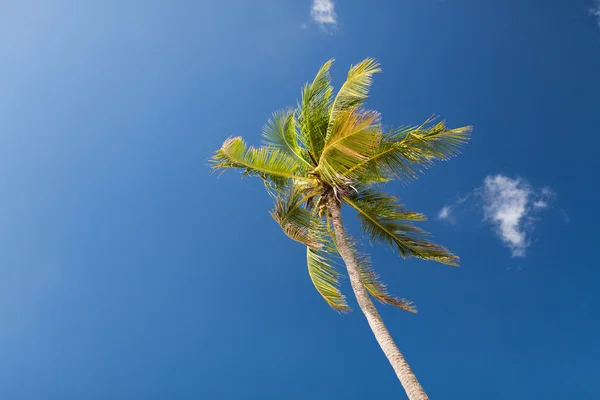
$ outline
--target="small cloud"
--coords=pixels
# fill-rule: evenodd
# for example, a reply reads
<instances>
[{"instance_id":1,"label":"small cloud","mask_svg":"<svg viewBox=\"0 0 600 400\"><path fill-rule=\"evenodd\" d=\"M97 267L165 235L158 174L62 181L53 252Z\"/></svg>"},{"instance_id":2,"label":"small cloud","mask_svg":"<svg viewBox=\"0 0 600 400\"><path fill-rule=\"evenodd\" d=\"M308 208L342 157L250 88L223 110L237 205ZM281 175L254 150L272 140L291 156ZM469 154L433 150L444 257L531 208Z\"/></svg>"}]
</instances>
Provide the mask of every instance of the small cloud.
<instances>
[{"instance_id":1,"label":"small cloud","mask_svg":"<svg viewBox=\"0 0 600 400\"><path fill-rule=\"evenodd\" d=\"M451 211L452 207L450 206L445 206L439 211L438 215L438 219L443 220L448 219L450 216Z\"/></svg>"},{"instance_id":2,"label":"small cloud","mask_svg":"<svg viewBox=\"0 0 600 400\"><path fill-rule=\"evenodd\" d=\"M528 212L527 205L532 192L532 188L525 184L519 179L513 179L500 175L490 176L485 178L482 195L484 202L484 217L495 226L498 234L504 243L511 249L513 257L521 257L525 255L525 251L529 244L525 230L524 223L525 218Z\"/></svg>"},{"instance_id":3,"label":"small cloud","mask_svg":"<svg viewBox=\"0 0 600 400\"><path fill-rule=\"evenodd\" d=\"M511 251L513 257L523 257L530 243L529 236L531 230L536 219L532 213L549 208L551 200L554 196L552 190L546 187L537 191L522 179L518 178L513 179L500 174L487 176L482 186L475 189L464 197L460 198L454 203L443 207L438 214L438 219L447 221L454 224L455 220L453 210L474 195L482 199L483 203L484 220L491 224L502 241Z\"/></svg>"},{"instance_id":4,"label":"small cloud","mask_svg":"<svg viewBox=\"0 0 600 400\"><path fill-rule=\"evenodd\" d=\"M327 27L334 28L337 24L337 16L334 9L334 4L332 0L314 0L311 9L311 16L315 22L319 24L323 27Z\"/></svg>"},{"instance_id":5,"label":"small cloud","mask_svg":"<svg viewBox=\"0 0 600 400\"><path fill-rule=\"evenodd\" d=\"M466 196L460 197L453 203L449 205L444 206L438 213L437 218L440 220L446 221L454 225L456 221L453 214L453 210L458 206L465 202L471 197L473 193L468 193Z\"/></svg>"},{"instance_id":6,"label":"small cloud","mask_svg":"<svg viewBox=\"0 0 600 400\"><path fill-rule=\"evenodd\" d=\"M532 205L535 210L540 210L544 209L549 208L549 204L550 200L554 197L554 193L549 187L543 187L538 194L534 193L534 199Z\"/></svg>"},{"instance_id":7,"label":"small cloud","mask_svg":"<svg viewBox=\"0 0 600 400\"><path fill-rule=\"evenodd\" d=\"M596 0L595 4L589 11L590 15L596 18L599 28L600 26L600 0Z\"/></svg>"}]
</instances>

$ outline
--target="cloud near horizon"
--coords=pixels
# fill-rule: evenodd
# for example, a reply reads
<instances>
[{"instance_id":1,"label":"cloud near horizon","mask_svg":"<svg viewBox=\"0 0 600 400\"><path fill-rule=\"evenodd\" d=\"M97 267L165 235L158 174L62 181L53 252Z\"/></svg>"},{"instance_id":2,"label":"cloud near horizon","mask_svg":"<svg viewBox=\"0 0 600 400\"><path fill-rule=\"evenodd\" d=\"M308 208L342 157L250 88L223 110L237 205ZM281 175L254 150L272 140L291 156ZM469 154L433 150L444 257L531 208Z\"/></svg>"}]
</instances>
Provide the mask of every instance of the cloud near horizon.
<instances>
[{"instance_id":1,"label":"cloud near horizon","mask_svg":"<svg viewBox=\"0 0 600 400\"><path fill-rule=\"evenodd\" d=\"M530 244L529 235L534 223L531 213L548 208L553 193L548 187L537 191L522 179L518 178L512 179L503 175L497 175L490 175L485 178L483 185L453 204L442 207L438 214L438 219L454 223L455 219L452 212L458 205L463 203L473 194L479 196L482 200L484 220L492 225L497 235L511 251L513 257L523 257Z\"/></svg>"},{"instance_id":2,"label":"cloud near horizon","mask_svg":"<svg viewBox=\"0 0 600 400\"><path fill-rule=\"evenodd\" d=\"M337 26L337 16L335 12L335 8L334 4L332 0L313 0L311 11L311 16L314 21L323 27L333 27Z\"/></svg>"}]
</instances>

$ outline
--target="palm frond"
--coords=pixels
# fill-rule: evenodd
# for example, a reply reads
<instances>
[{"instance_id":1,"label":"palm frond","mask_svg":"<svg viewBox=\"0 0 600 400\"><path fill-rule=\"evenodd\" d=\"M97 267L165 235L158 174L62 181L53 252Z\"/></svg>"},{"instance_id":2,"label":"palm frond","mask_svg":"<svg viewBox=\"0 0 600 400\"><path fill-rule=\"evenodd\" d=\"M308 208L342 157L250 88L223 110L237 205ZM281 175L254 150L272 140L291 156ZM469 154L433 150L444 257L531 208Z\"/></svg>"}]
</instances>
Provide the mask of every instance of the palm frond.
<instances>
[{"instance_id":1,"label":"palm frond","mask_svg":"<svg viewBox=\"0 0 600 400\"><path fill-rule=\"evenodd\" d=\"M398 308L409 312L416 313L416 308L413 303L405 299L399 298L390 294L387 290L387 285L382 282L379 277L374 271L371 266L371 263L369 258L363 254L357 253L358 263L362 282L365 287L371 296L383 304L388 304Z\"/></svg>"},{"instance_id":2,"label":"palm frond","mask_svg":"<svg viewBox=\"0 0 600 400\"><path fill-rule=\"evenodd\" d=\"M296 160L285 153L275 148L265 147L258 148L248 147L241 137L234 137L226 140L218 151L212 157L211 162L213 170L218 170L232 168L237 168L242 169L244 175L252 175L271 180L275 185L284 185L287 180L292 179L308 181L310 180L303 176L305 167Z\"/></svg>"},{"instance_id":3,"label":"palm frond","mask_svg":"<svg viewBox=\"0 0 600 400\"><path fill-rule=\"evenodd\" d=\"M380 72L380 65L374 58L367 58L356 65L351 66L346 80L338 92L333 102L330 113L329 118L327 136L329 136L332 132L333 125L338 113L345 110L352 110L361 106L368 96L368 94L372 81L373 74Z\"/></svg>"},{"instance_id":4,"label":"palm frond","mask_svg":"<svg viewBox=\"0 0 600 400\"><path fill-rule=\"evenodd\" d=\"M323 223L310 211L300 206L305 202L303 199L309 196L304 196L298 185L291 185L287 193L278 195L275 200L275 208L269 213L280 226L285 234L292 239L314 249L319 249L324 246L323 231Z\"/></svg>"},{"instance_id":5,"label":"palm frond","mask_svg":"<svg viewBox=\"0 0 600 400\"><path fill-rule=\"evenodd\" d=\"M307 165L309 167L311 166L308 161L304 158L302 149L298 142L297 123L294 109L283 109L275 112L264 127L262 133L266 145L279 150Z\"/></svg>"},{"instance_id":6,"label":"palm frond","mask_svg":"<svg viewBox=\"0 0 600 400\"><path fill-rule=\"evenodd\" d=\"M406 152L399 143L392 140L388 136L384 135L380 141L378 146L371 156L355 164L346 171L344 175L351 176L357 176L362 182L384 182L396 177L404 182L408 182L417 178L422 171L422 167L414 164L407 159Z\"/></svg>"},{"instance_id":7,"label":"palm frond","mask_svg":"<svg viewBox=\"0 0 600 400\"><path fill-rule=\"evenodd\" d=\"M360 206L366 207L369 212L387 220L416 221L424 221L427 219L423 214L407 210L400 204L398 198L373 188L358 186L356 192L349 194L349 198Z\"/></svg>"},{"instance_id":8,"label":"palm frond","mask_svg":"<svg viewBox=\"0 0 600 400\"><path fill-rule=\"evenodd\" d=\"M340 292L339 288L340 284L339 279L340 273L334 268L333 258L335 255L331 250L323 249L313 249L307 246L307 262L309 275L315 287L319 293L330 306L335 310L341 312L347 312L351 310L347 303L344 295Z\"/></svg>"},{"instance_id":9,"label":"palm frond","mask_svg":"<svg viewBox=\"0 0 600 400\"><path fill-rule=\"evenodd\" d=\"M333 125L332 131L325 144L316 170L327 183L334 184L340 181L342 177L350 177L348 171L357 164L369 159L378 147L381 136L379 121L379 114L373 111L352 110L339 113Z\"/></svg>"},{"instance_id":10,"label":"palm frond","mask_svg":"<svg viewBox=\"0 0 600 400\"><path fill-rule=\"evenodd\" d=\"M361 280L365 288L371 296L380 302L385 304L389 304L405 311L416 313L416 307L408 300L399 298L388 293L387 287L379 278L372 268L370 258L365 254L358 250L358 245L352 237L346 236L357 263ZM327 226L331 234L330 222L327 218ZM337 248L337 244L333 235L332 234L333 243Z\"/></svg>"},{"instance_id":11,"label":"palm frond","mask_svg":"<svg viewBox=\"0 0 600 400\"><path fill-rule=\"evenodd\" d=\"M417 162L422 159L424 163L435 161L447 161L459 154L461 149L467 144L472 130L472 126L467 126L451 129L446 126L445 121L441 121L432 125L426 126L434 120L431 118L424 122L421 126L415 129L405 130L400 130L399 135L399 143L401 147L411 151L414 154L407 153L407 159Z\"/></svg>"},{"instance_id":12,"label":"palm frond","mask_svg":"<svg viewBox=\"0 0 600 400\"><path fill-rule=\"evenodd\" d=\"M303 89L301 101L298 110L298 123L300 130L300 135L302 142L306 148L307 154L315 166L323 148L328 125L331 105L331 96L333 89L330 84L330 75L329 70L334 60L330 59L320 69L311 84L306 84Z\"/></svg>"},{"instance_id":13,"label":"palm frond","mask_svg":"<svg viewBox=\"0 0 600 400\"><path fill-rule=\"evenodd\" d=\"M368 237L372 242L379 242L388 245L399 252L402 257L413 257L440 262L448 265L457 266L459 259L442 246L433 243L427 239L428 233L406 221L419 221L425 219L422 215L404 210L400 205L396 205L396 199L387 196L374 190L362 190L357 193L352 193L344 197L344 201L359 212L358 216L361 222L361 227L364 235Z\"/></svg>"},{"instance_id":14,"label":"palm frond","mask_svg":"<svg viewBox=\"0 0 600 400\"><path fill-rule=\"evenodd\" d=\"M376 150L370 157L355 165L347 171L347 175L361 173L366 176L388 178L395 176L406 182L418 178L425 170L433 165L435 161L446 161L459 154L462 147L468 142L472 128L469 126L451 129L446 127L444 120L431 126L425 126L432 120L430 119L418 127L408 127L395 129L385 133Z\"/></svg>"},{"instance_id":15,"label":"palm frond","mask_svg":"<svg viewBox=\"0 0 600 400\"><path fill-rule=\"evenodd\" d=\"M292 185L286 193L276 198L275 207L271 215L279 224L286 235L292 239L307 246L307 264L309 276L319 294L335 310L341 312L351 311L345 299L339 288L340 284L339 280L340 275L335 266L338 260L339 256L323 220L312 212L301 207L306 197L300 187Z\"/></svg>"}]
</instances>

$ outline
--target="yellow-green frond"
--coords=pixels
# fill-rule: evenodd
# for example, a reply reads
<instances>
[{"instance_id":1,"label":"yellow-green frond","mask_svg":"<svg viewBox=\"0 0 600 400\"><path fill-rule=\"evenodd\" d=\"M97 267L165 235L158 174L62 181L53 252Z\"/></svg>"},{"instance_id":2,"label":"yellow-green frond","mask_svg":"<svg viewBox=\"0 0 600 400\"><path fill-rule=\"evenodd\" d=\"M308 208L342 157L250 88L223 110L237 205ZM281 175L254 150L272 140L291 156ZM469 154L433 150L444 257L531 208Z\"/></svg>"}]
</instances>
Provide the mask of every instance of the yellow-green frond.
<instances>
[{"instance_id":1,"label":"yellow-green frond","mask_svg":"<svg viewBox=\"0 0 600 400\"><path fill-rule=\"evenodd\" d=\"M331 96L333 89L330 84L330 75L329 70L334 60L330 59L319 70L311 84L307 83L303 89L301 101L298 108L298 124L300 131L300 137L302 142L306 148L307 154L315 166L317 161L320 156L326 136L329 119L331 104Z\"/></svg>"},{"instance_id":2,"label":"yellow-green frond","mask_svg":"<svg viewBox=\"0 0 600 400\"><path fill-rule=\"evenodd\" d=\"M377 149L367 158L355 164L346 171L344 175L351 176L357 176L359 180L367 183L378 182L384 182L396 177L404 182L408 182L417 178L422 171L422 167L413 163L407 159L405 151L398 144L387 137L383 136L378 145Z\"/></svg>"},{"instance_id":3,"label":"yellow-green frond","mask_svg":"<svg viewBox=\"0 0 600 400\"><path fill-rule=\"evenodd\" d=\"M429 119L424 124L418 127L412 127L395 129L385 133L377 149L370 157L355 165L347 173L362 173L362 175L389 178L395 176L404 181L414 180L436 161L446 161L459 154L461 148L468 142L472 128L469 126L451 129L446 127L445 122L440 122L428 127Z\"/></svg>"},{"instance_id":4,"label":"yellow-green frond","mask_svg":"<svg viewBox=\"0 0 600 400\"><path fill-rule=\"evenodd\" d=\"M330 306L335 310L339 312L347 312L351 310L347 304L345 297L341 292L339 288L340 284L339 279L340 276L334 267L331 257L332 254L325 250L318 250L307 247L307 257L308 273L315 287L319 293Z\"/></svg>"},{"instance_id":5,"label":"yellow-green frond","mask_svg":"<svg viewBox=\"0 0 600 400\"><path fill-rule=\"evenodd\" d=\"M354 110L340 112L334 122L331 134L326 142L316 170L325 181L331 184L344 181L343 177L350 177L349 170L358 164L370 158L378 147L381 139L381 134L379 120L379 114L373 111Z\"/></svg>"},{"instance_id":6,"label":"yellow-green frond","mask_svg":"<svg viewBox=\"0 0 600 400\"><path fill-rule=\"evenodd\" d=\"M273 218L281 227L284 233L290 238L305 245L314 249L318 249L324 247L323 230L323 223L310 211L302 207L302 204L308 196L304 196L299 187L295 185L291 185L287 193L278 195L275 200L275 207L270 213Z\"/></svg>"},{"instance_id":7,"label":"yellow-green frond","mask_svg":"<svg viewBox=\"0 0 600 400\"><path fill-rule=\"evenodd\" d=\"M326 136L331 135L333 125L338 113L345 110L351 110L361 106L364 101L367 97L372 81L373 74L380 72L380 65L374 58L367 58L358 64L351 66L346 80L338 92L332 105L329 117L329 129Z\"/></svg>"},{"instance_id":8,"label":"yellow-green frond","mask_svg":"<svg viewBox=\"0 0 600 400\"><path fill-rule=\"evenodd\" d=\"M362 190L357 193L352 193L343 198L345 202L358 211L358 215L363 233L367 237L373 242L378 242L389 245L393 249L397 250L402 257L413 257L440 262L448 265L457 266L459 259L444 247L433 243L427 239L428 233L406 221L416 221L424 219L421 214L406 211L400 206L394 206L392 200L384 195L378 195L373 191L366 191ZM378 197L382 198L378 201L374 201Z\"/></svg>"},{"instance_id":9,"label":"yellow-green frond","mask_svg":"<svg viewBox=\"0 0 600 400\"><path fill-rule=\"evenodd\" d=\"M382 303L391 305L398 308L409 312L416 313L416 308L413 303L405 299L402 299L388 293L386 285L380 280L378 275L374 271L371 266L370 261L365 255L357 255L361 279L365 287L371 296Z\"/></svg>"},{"instance_id":10,"label":"yellow-green frond","mask_svg":"<svg viewBox=\"0 0 600 400\"><path fill-rule=\"evenodd\" d=\"M460 154L460 150L468 143L472 129L471 125L457 128L447 128L445 121L441 121L430 126L424 126L431 120L427 120L421 127L402 133L401 145L418 153L418 156L426 158L430 160L446 161Z\"/></svg>"},{"instance_id":11,"label":"yellow-green frond","mask_svg":"<svg viewBox=\"0 0 600 400\"><path fill-rule=\"evenodd\" d=\"M333 309L340 312L350 311L344 296L339 289L339 281L340 275L334 266L339 259L339 255L324 221L317 214L302 207L306 200L316 193L307 193L300 187L292 184L287 192L280 192L275 201L275 208L271 212L272 217L277 221L286 235L292 239L307 246L307 259L308 271L310 278L318 292Z\"/></svg>"},{"instance_id":12,"label":"yellow-green frond","mask_svg":"<svg viewBox=\"0 0 600 400\"><path fill-rule=\"evenodd\" d=\"M427 219L423 214L407 210L399 203L399 199L396 197L372 188L366 188L358 186L359 191L348 194L348 198L356 203L360 206L366 207L369 212L380 217L388 220L411 221L424 221Z\"/></svg>"},{"instance_id":13,"label":"yellow-green frond","mask_svg":"<svg viewBox=\"0 0 600 400\"><path fill-rule=\"evenodd\" d=\"M398 308L409 312L416 313L416 307L408 300L399 298L388 293L387 287L379 278L372 268L370 258L365 254L358 250L358 246L355 240L351 237L347 237L349 244L357 262L361 280L365 288L370 295L381 303L388 304ZM335 246L335 240L333 242Z\"/></svg>"},{"instance_id":14,"label":"yellow-green frond","mask_svg":"<svg viewBox=\"0 0 600 400\"><path fill-rule=\"evenodd\" d=\"M275 112L264 127L262 133L266 145L279 150L309 167L311 166L308 161L304 158L303 151L298 142L297 122L295 116L295 109L283 109Z\"/></svg>"},{"instance_id":15,"label":"yellow-green frond","mask_svg":"<svg viewBox=\"0 0 600 400\"><path fill-rule=\"evenodd\" d=\"M258 176L266 180L270 180L277 185L283 185L287 180L292 179L303 180L308 181L309 179L304 176L305 168L298 160L275 148L265 147L258 148L248 147L241 137L234 137L226 140L221 148L212 156L211 163L214 170L233 168L237 168L243 170L244 175L251 175Z\"/></svg>"}]
</instances>

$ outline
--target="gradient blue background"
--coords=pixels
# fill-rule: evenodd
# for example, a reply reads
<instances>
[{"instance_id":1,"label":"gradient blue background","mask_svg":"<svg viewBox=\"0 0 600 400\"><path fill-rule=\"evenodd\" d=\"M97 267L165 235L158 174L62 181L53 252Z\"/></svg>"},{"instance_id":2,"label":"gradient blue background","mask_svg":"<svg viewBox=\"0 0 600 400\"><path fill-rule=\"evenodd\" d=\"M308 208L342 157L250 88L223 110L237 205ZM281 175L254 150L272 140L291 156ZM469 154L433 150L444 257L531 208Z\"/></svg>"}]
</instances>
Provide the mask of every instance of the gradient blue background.
<instances>
[{"instance_id":1,"label":"gradient blue background","mask_svg":"<svg viewBox=\"0 0 600 400\"><path fill-rule=\"evenodd\" d=\"M360 312L341 316L330 310L315 291L307 275L302 247L287 239L266 213L272 204L259 180L239 178L239 174L210 175L206 160L227 136L240 135L258 145L262 125L273 110L296 103L301 87L329 57L337 58L332 75L338 88L350 64L372 55L381 61L385 72L376 77L369 106L380 110L387 124L413 124L436 112L453 125L474 124L474 138L462 157L438 166L412 185L391 184L389 189L413 209L434 216L442 206L481 184L486 175L498 173L523 177L537 187L548 186L557 194L551 209L540 215L526 258L514 259L485 223L475 204L455 227L432 219L423 226L463 258L460 270L427 262L403 261L383 248L370 249L377 268L393 292L416 301L421 313L415 316L382 306L382 316L432 399L531 399L600 398L600 314L597 215L599 156L600 30L588 11L592 1L337 1L339 31L331 36L309 22L310 1L23 1L3 1L0 12L0 399L396 399L405 396ZM350 213L346 218L354 233L358 224ZM570 215L567 224L559 209Z\"/></svg>"}]
</instances>

